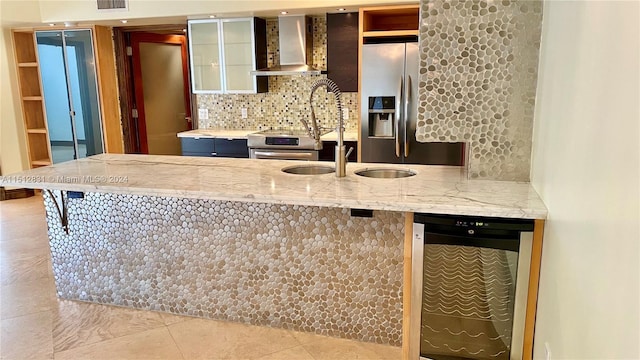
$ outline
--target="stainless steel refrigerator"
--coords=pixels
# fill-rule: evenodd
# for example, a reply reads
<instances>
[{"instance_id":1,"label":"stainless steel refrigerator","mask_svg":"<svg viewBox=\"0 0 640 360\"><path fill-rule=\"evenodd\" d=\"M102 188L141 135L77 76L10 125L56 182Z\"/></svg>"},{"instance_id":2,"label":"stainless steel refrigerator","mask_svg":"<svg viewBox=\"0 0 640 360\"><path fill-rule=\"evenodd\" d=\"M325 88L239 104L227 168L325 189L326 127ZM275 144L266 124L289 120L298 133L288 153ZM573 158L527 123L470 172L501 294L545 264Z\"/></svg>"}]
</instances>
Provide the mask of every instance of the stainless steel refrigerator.
<instances>
[{"instance_id":1,"label":"stainless steel refrigerator","mask_svg":"<svg viewBox=\"0 0 640 360\"><path fill-rule=\"evenodd\" d=\"M416 140L416 129L418 110L419 59L418 42L401 43L365 44L362 50L361 95L361 161L366 162L422 164L441 165L456 165L460 166L464 164L464 143L421 143Z\"/></svg>"}]
</instances>

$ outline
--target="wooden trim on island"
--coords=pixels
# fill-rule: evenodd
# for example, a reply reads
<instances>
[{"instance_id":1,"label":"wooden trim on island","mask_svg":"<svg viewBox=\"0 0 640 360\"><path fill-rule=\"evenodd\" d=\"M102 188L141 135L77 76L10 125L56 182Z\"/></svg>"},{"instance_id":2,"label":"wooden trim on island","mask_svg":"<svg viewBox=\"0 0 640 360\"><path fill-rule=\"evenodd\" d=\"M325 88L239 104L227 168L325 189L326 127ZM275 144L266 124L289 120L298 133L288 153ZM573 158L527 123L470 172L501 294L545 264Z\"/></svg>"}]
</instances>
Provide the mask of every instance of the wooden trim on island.
<instances>
[{"instance_id":1,"label":"wooden trim on island","mask_svg":"<svg viewBox=\"0 0 640 360\"><path fill-rule=\"evenodd\" d=\"M411 306L412 266L412 250L414 214L411 212L405 212L405 226L403 265L403 306L402 343L402 360L410 360L410 353Z\"/></svg>"},{"instance_id":2,"label":"wooden trim on island","mask_svg":"<svg viewBox=\"0 0 640 360\"><path fill-rule=\"evenodd\" d=\"M543 238L545 220L536 219L534 228L529 280L527 301L526 310L525 326L523 350L523 360L531 360L533 357L533 348L535 325L540 274Z\"/></svg>"}]
</instances>

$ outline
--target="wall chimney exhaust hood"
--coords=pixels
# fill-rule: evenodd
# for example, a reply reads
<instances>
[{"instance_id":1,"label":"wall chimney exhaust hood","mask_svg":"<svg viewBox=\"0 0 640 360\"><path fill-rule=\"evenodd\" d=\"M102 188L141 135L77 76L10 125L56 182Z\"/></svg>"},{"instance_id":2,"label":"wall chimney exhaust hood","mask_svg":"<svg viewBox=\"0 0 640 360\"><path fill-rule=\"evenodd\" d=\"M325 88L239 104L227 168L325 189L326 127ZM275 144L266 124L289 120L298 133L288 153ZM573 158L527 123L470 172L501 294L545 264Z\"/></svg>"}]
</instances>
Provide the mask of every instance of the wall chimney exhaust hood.
<instances>
[{"instance_id":1,"label":"wall chimney exhaust hood","mask_svg":"<svg viewBox=\"0 0 640 360\"><path fill-rule=\"evenodd\" d=\"M282 16L278 17L279 29L279 43L280 63L272 67L252 71L250 75L265 76L288 75L316 75L322 72L312 67L313 49L313 31L311 18L304 15L293 15L291 16Z\"/></svg>"}]
</instances>

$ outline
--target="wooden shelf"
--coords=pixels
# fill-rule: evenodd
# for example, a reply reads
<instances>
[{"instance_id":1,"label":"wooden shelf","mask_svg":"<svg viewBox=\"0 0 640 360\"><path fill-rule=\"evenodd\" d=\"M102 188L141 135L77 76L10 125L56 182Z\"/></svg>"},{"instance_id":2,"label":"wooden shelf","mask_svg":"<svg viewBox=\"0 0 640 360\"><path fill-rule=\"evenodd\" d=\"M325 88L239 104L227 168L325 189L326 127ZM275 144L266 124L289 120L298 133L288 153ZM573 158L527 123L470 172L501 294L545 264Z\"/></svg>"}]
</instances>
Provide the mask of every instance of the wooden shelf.
<instances>
[{"instance_id":1,"label":"wooden shelf","mask_svg":"<svg viewBox=\"0 0 640 360\"><path fill-rule=\"evenodd\" d=\"M41 96L25 96L21 98L23 99L21 100L26 101L42 101L43 99L43 97Z\"/></svg>"},{"instance_id":2,"label":"wooden shelf","mask_svg":"<svg viewBox=\"0 0 640 360\"><path fill-rule=\"evenodd\" d=\"M30 63L37 62L37 59L34 35L34 31L14 31L13 35L14 35L15 52L17 63Z\"/></svg>"},{"instance_id":3,"label":"wooden shelf","mask_svg":"<svg viewBox=\"0 0 640 360\"><path fill-rule=\"evenodd\" d=\"M414 36L419 36L419 30L394 30L392 31L367 31L363 32L362 37L391 37Z\"/></svg>"},{"instance_id":4,"label":"wooden shelf","mask_svg":"<svg viewBox=\"0 0 640 360\"><path fill-rule=\"evenodd\" d=\"M44 105L42 101L22 101L24 117L25 125L26 129L46 129L46 125L44 113Z\"/></svg>"},{"instance_id":5,"label":"wooden shelf","mask_svg":"<svg viewBox=\"0 0 640 360\"><path fill-rule=\"evenodd\" d=\"M40 77L37 65L36 67L18 67L19 72L20 82L21 95L25 97L32 96L41 96Z\"/></svg>"},{"instance_id":6,"label":"wooden shelf","mask_svg":"<svg viewBox=\"0 0 640 360\"><path fill-rule=\"evenodd\" d=\"M40 133L45 134L47 133L47 129L45 128L35 128L31 129L27 129L27 133Z\"/></svg>"},{"instance_id":7,"label":"wooden shelf","mask_svg":"<svg viewBox=\"0 0 640 360\"><path fill-rule=\"evenodd\" d=\"M22 63L18 63L18 67L38 67L38 63L36 62L24 62Z\"/></svg>"},{"instance_id":8,"label":"wooden shelf","mask_svg":"<svg viewBox=\"0 0 640 360\"><path fill-rule=\"evenodd\" d=\"M36 166L45 166L50 165L52 164L50 160L48 159L39 159L41 160L37 160L31 161L31 165L35 167Z\"/></svg>"},{"instance_id":9,"label":"wooden shelf","mask_svg":"<svg viewBox=\"0 0 640 360\"><path fill-rule=\"evenodd\" d=\"M387 31L392 32L396 31L411 30L417 32L419 28L419 4L407 5L363 8L361 8L361 27L362 33ZM386 35L389 36L405 36L406 34L401 35Z\"/></svg>"}]
</instances>

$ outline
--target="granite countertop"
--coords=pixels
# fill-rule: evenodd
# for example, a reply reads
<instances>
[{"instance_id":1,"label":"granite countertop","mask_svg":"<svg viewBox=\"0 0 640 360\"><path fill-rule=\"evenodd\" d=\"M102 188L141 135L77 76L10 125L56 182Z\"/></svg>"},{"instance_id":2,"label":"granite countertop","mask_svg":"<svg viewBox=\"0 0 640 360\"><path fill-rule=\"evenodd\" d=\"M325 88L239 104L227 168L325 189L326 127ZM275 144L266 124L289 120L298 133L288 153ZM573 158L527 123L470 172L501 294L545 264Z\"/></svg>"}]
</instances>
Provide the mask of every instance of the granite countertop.
<instances>
[{"instance_id":1,"label":"granite countertop","mask_svg":"<svg viewBox=\"0 0 640 360\"><path fill-rule=\"evenodd\" d=\"M166 197L199 198L234 201L398 211L540 219L546 218L547 209L530 183L486 180L468 180L466 172L462 168L438 166L348 163L346 178L336 178L334 174L306 176L282 173L280 169L287 166L315 164L315 162L245 159L119 154L103 154L87 158L34 169L16 174L0 177L0 186L15 186L27 188L67 190L145 195ZM361 168L411 168L417 176L400 179L377 179L358 176L353 173ZM325 166L331 163L316 162Z\"/></svg>"},{"instance_id":2,"label":"granite countertop","mask_svg":"<svg viewBox=\"0 0 640 360\"><path fill-rule=\"evenodd\" d=\"M261 130L246 130L224 129L197 129L183 132L177 134L178 137L203 138L215 138L238 139L246 139L248 134L260 131ZM344 141L358 141L358 131L344 131ZM333 131L322 136L320 140L327 141L337 141L337 133Z\"/></svg>"}]
</instances>

